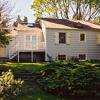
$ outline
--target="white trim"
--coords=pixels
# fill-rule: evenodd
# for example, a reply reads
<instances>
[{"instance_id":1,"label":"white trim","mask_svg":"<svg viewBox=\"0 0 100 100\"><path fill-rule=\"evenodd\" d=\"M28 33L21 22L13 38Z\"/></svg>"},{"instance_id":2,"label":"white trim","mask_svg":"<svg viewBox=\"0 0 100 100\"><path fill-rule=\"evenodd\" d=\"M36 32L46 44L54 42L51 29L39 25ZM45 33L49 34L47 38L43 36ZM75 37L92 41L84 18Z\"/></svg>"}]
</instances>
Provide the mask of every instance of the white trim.
<instances>
[{"instance_id":1,"label":"white trim","mask_svg":"<svg viewBox=\"0 0 100 100\"><path fill-rule=\"evenodd\" d=\"M79 42L84 43L82 42L86 42L86 33L82 32L84 33L80 32L82 33L79 33ZM85 35L85 40L83 41L80 40L80 35L83 34Z\"/></svg>"},{"instance_id":2,"label":"white trim","mask_svg":"<svg viewBox=\"0 0 100 100\"><path fill-rule=\"evenodd\" d=\"M85 53L79 53L78 56L79 61L83 61L87 60L87 54ZM80 60L79 57L79 55L85 55L85 59L84 60Z\"/></svg>"}]
</instances>

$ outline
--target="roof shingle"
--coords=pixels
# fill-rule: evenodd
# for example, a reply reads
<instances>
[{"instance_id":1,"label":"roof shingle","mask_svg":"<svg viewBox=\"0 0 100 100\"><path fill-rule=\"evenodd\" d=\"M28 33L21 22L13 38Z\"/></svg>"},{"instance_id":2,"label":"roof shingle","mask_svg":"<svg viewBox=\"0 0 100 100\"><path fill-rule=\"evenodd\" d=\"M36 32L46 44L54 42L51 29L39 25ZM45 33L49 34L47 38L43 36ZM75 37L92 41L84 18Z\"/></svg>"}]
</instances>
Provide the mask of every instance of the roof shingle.
<instances>
[{"instance_id":1,"label":"roof shingle","mask_svg":"<svg viewBox=\"0 0 100 100\"><path fill-rule=\"evenodd\" d=\"M44 18L42 18L42 20L47 28L57 28L62 29L60 28L67 29L80 29L91 30L95 30L100 31L100 25L98 25L88 22L77 20L76 21L72 20L60 19Z\"/></svg>"}]
</instances>

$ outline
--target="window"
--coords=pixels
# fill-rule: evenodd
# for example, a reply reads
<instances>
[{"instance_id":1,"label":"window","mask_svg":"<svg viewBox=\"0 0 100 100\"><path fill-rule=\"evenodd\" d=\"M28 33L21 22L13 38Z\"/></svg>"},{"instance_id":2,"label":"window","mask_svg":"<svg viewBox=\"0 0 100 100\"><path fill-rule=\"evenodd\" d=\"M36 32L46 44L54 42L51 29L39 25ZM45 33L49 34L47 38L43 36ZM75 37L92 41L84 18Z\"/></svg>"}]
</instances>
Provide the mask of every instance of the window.
<instances>
[{"instance_id":1,"label":"window","mask_svg":"<svg viewBox=\"0 0 100 100\"><path fill-rule=\"evenodd\" d=\"M30 48L30 36L28 34L26 37L26 47L29 48Z\"/></svg>"},{"instance_id":2,"label":"window","mask_svg":"<svg viewBox=\"0 0 100 100\"><path fill-rule=\"evenodd\" d=\"M65 45L66 41L66 34L64 33L59 33L59 43L64 43Z\"/></svg>"},{"instance_id":3,"label":"window","mask_svg":"<svg viewBox=\"0 0 100 100\"><path fill-rule=\"evenodd\" d=\"M36 45L36 36L32 36L32 47L35 47Z\"/></svg>"},{"instance_id":4,"label":"window","mask_svg":"<svg viewBox=\"0 0 100 100\"><path fill-rule=\"evenodd\" d=\"M66 60L66 55L58 55L58 60Z\"/></svg>"},{"instance_id":5,"label":"window","mask_svg":"<svg viewBox=\"0 0 100 100\"><path fill-rule=\"evenodd\" d=\"M79 54L79 60L86 60L86 54Z\"/></svg>"},{"instance_id":6,"label":"window","mask_svg":"<svg viewBox=\"0 0 100 100\"><path fill-rule=\"evenodd\" d=\"M80 35L80 41L85 41L85 35L86 34L82 33Z\"/></svg>"}]
</instances>

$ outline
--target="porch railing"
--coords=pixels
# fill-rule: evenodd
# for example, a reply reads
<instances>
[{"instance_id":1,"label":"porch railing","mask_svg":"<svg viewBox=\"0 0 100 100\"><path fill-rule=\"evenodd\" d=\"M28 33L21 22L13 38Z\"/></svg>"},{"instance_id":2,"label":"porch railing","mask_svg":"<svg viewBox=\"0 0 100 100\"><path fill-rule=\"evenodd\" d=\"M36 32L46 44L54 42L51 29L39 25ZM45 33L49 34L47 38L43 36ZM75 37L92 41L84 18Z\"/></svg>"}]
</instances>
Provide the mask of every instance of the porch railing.
<instances>
[{"instance_id":1,"label":"porch railing","mask_svg":"<svg viewBox=\"0 0 100 100\"><path fill-rule=\"evenodd\" d=\"M17 53L21 51L25 52L26 51L37 51L44 50L45 49L44 44L44 42L36 43L38 44L34 45L32 43L30 44L29 42L29 45L24 45L23 43L23 45L20 43L15 43L17 42L10 44L9 47L9 58L11 59L15 56L16 56Z\"/></svg>"}]
</instances>

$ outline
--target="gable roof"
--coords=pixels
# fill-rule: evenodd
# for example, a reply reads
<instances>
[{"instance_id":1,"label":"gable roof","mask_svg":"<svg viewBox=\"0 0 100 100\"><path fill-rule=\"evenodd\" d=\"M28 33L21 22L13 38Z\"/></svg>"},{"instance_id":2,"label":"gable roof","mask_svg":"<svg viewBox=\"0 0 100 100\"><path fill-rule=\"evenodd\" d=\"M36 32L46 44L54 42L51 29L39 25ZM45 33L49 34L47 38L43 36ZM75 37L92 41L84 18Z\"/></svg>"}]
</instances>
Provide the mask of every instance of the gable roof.
<instances>
[{"instance_id":1,"label":"gable roof","mask_svg":"<svg viewBox=\"0 0 100 100\"><path fill-rule=\"evenodd\" d=\"M42 20L46 28L50 28L57 29L55 28L60 29L80 29L91 30L100 31L100 25L98 25L88 22L77 20L76 21L72 20L60 19L44 18L40 19Z\"/></svg>"}]
</instances>

